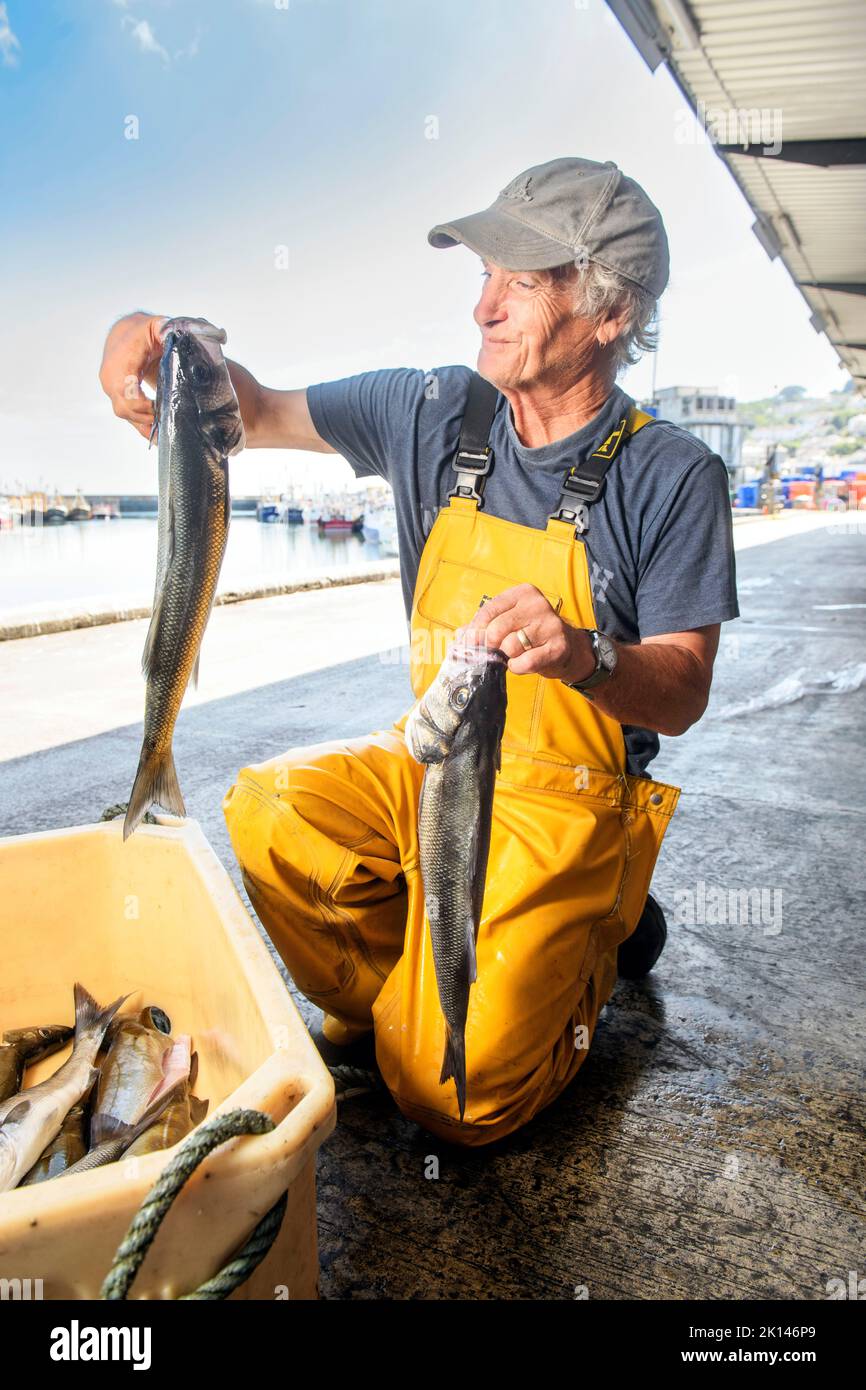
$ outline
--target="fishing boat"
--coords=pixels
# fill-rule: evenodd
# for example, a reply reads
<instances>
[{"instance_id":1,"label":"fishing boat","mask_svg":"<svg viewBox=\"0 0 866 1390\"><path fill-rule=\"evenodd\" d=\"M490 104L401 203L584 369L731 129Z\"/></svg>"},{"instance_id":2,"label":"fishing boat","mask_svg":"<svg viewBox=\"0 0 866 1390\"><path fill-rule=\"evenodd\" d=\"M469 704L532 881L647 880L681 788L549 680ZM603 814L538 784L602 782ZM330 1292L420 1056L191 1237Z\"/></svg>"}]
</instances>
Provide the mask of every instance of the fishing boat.
<instances>
[{"instance_id":1,"label":"fishing boat","mask_svg":"<svg viewBox=\"0 0 866 1390\"><path fill-rule=\"evenodd\" d=\"M91 513L91 519L96 520L109 520L120 517L119 503L112 500L104 499L99 499L92 504Z\"/></svg>"},{"instance_id":2,"label":"fishing boat","mask_svg":"<svg viewBox=\"0 0 866 1390\"><path fill-rule=\"evenodd\" d=\"M69 504L56 492L49 500L45 508L43 520L45 525L56 525L66 523L69 513Z\"/></svg>"},{"instance_id":3,"label":"fishing boat","mask_svg":"<svg viewBox=\"0 0 866 1390\"><path fill-rule=\"evenodd\" d=\"M397 528L396 511L393 501L384 501L366 510L363 519L363 535L365 540L377 544L381 555L397 555Z\"/></svg>"},{"instance_id":4,"label":"fishing boat","mask_svg":"<svg viewBox=\"0 0 866 1390\"><path fill-rule=\"evenodd\" d=\"M68 510L68 521L83 521L91 519L92 513L91 505L79 490L76 494Z\"/></svg>"},{"instance_id":5,"label":"fishing boat","mask_svg":"<svg viewBox=\"0 0 866 1390\"><path fill-rule=\"evenodd\" d=\"M266 523L272 523L280 520L280 503L278 497L271 496L258 499L256 507L256 519L261 522Z\"/></svg>"}]
</instances>

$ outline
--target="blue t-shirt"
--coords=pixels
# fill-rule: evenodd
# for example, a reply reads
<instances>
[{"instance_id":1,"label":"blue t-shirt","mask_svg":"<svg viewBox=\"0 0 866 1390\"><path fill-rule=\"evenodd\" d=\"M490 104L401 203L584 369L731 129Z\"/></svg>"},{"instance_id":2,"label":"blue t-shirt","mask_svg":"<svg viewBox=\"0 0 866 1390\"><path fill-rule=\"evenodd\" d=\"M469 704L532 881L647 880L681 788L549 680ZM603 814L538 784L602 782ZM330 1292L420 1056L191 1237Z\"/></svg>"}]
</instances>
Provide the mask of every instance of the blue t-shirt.
<instances>
[{"instance_id":1,"label":"blue t-shirt","mask_svg":"<svg viewBox=\"0 0 866 1390\"><path fill-rule=\"evenodd\" d=\"M723 463L701 440L668 421L653 421L630 438L608 470L604 495L589 510L589 527L585 541L598 629L623 642L715 624L738 616L728 475ZM445 366L429 373L407 368L379 370L308 387L307 400L317 433L349 462L358 477L378 475L391 484L395 500L404 603L409 616L422 547L457 478L452 467L472 371L466 366ZM557 505L566 468L584 459L599 446L634 402L617 385L597 415L574 434L539 448L526 448L517 438L508 401L501 395L489 438L495 462L483 489L485 512L542 530ZM640 774L659 750L657 734L624 725L629 771Z\"/></svg>"}]
</instances>

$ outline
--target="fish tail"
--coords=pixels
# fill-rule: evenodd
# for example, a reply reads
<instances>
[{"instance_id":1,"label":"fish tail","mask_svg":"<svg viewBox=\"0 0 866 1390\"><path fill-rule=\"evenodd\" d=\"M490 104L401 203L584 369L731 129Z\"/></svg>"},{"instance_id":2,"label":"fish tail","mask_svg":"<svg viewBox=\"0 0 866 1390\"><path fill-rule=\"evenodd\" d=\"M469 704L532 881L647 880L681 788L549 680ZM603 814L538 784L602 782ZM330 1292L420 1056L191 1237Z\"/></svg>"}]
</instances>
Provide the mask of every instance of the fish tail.
<instances>
[{"instance_id":1,"label":"fish tail","mask_svg":"<svg viewBox=\"0 0 866 1390\"><path fill-rule=\"evenodd\" d=\"M177 775L171 746L162 752L142 752L123 825L123 839L126 840L139 824L154 801L175 815L186 816L186 810Z\"/></svg>"},{"instance_id":2,"label":"fish tail","mask_svg":"<svg viewBox=\"0 0 866 1390\"><path fill-rule=\"evenodd\" d=\"M77 1043L85 1034L96 1033L101 1040L118 1009L131 996L127 995L121 996L102 1010L94 998L80 982L76 982L74 986L75 1018L75 1042Z\"/></svg>"},{"instance_id":3,"label":"fish tail","mask_svg":"<svg viewBox=\"0 0 866 1390\"><path fill-rule=\"evenodd\" d=\"M446 1025L446 1042L442 1068L439 1080L440 1085L453 1077L456 1088L460 1120L463 1121L466 1099L465 1036L454 1032Z\"/></svg>"}]
</instances>

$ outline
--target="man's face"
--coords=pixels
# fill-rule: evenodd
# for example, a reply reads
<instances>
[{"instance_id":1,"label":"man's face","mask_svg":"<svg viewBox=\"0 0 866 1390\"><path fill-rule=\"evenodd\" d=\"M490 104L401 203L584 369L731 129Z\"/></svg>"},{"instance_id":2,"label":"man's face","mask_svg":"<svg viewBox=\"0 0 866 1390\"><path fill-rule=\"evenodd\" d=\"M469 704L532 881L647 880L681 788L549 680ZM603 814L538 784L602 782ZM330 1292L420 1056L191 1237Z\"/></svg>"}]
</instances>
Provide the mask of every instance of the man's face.
<instances>
[{"instance_id":1,"label":"man's face","mask_svg":"<svg viewBox=\"0 0 866 1390\"><path fill-rule=\"evenodd\" d=\"M501 390L525 389L540 385L555 387L564 378L572 382L600 350L596 335L597 324L573 314L574 284L572 280L556 281L547 273L508 271L483 260L483 287L474 315L482 335L477 371Z\"/></svg>"}]
</instances>

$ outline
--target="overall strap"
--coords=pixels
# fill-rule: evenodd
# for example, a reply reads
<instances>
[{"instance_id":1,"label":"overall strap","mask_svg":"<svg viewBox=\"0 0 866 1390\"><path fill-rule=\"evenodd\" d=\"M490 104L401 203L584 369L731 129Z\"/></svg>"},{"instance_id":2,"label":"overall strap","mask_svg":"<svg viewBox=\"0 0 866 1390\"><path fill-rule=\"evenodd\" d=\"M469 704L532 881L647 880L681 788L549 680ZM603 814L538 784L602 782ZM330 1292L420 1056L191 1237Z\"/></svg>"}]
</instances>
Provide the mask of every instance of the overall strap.
<instances>
[{"instance_id":1,"label":"overall strap","mask_svg":"<svg viewBox=\"0 0 866 1390\"><path fill-rule=\"evenodd\" d=\"M576 535L583 535L589 528L589 507L599 499L603 493L608 470L629 438L655 417L640 410L633 404L614 429L593 453L583 462L569 468L563 479L559 504L548 520L561 520L574 525Z\"/></svg>"},{"instance_id":2,"label":"overall strap","mask_svg":"<svg viewBox=\"0 0 866 1390\"><path fill-rule=\"evenodd\" d=\"M481 504L485 477L490 472L493 462L493 453L487 442L498 404L499 391L475 371L470 382L457 450L451 465L457 474L457 481L447 497L464 497Z\"/></svg>"}]
</instances>

